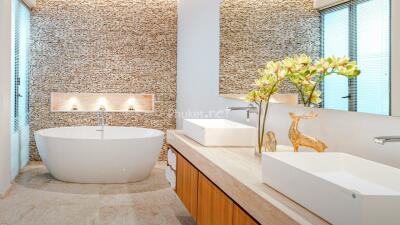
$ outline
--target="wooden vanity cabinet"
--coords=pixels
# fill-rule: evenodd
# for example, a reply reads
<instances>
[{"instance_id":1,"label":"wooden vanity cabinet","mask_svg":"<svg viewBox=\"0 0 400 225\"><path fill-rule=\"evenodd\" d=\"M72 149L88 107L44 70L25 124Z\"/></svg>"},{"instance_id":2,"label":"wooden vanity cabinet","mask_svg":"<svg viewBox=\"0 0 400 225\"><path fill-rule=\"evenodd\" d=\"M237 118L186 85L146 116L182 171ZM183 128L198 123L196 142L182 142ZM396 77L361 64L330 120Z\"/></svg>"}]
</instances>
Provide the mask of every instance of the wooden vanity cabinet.
<instances>
[{"instance_id":1,"label":"wooden vanity cabinet","mask_svg":"<svg viewBox=\"0 0 400 225\"><path fill-rule=\"evenodd\" d=\"M258 225L258 222L257 222L251 217L242 209L238 206L239 205L234 204L233 211L233 220L232 224L235 225Z\"/></svg>"},{"instance_id":2,"label":"wooden vanity cabinet","mask_svg":"<svg viewBox=\"0 0 400 225\"><path fill-rule=\"evenodd\" d=\"M195 220L197 219L198 193L198 178L199 174L198 170L181 155L177 153L176 176L176 192L180 199L183 203L191 215Z\"/></svg>"},{"instance_id":3,"label":"wooden vanity cabinet","mask_svg":"<svg viewBox=\"0 0 400 225\"><path fill-rule=\"evenodd\" d=\"M259 224L228 196L180 154L177 152L177 167L176 174L177 178L176 189L176 193L198 225L255 225Z\"/></svg>"},{"instance_id":4,"label":"wooden vanity cabinet","mask_svg":"<svg viewBox=\"0 0 400 225\"><path fill-rule=\"evenodd\" d=\"M233 217L233 208L234 204L232 200L227 196L216 186L207 178L202 174L200 172L198 183L198 204L197 225L232 225Z\"/></svg>"}]
</instances>

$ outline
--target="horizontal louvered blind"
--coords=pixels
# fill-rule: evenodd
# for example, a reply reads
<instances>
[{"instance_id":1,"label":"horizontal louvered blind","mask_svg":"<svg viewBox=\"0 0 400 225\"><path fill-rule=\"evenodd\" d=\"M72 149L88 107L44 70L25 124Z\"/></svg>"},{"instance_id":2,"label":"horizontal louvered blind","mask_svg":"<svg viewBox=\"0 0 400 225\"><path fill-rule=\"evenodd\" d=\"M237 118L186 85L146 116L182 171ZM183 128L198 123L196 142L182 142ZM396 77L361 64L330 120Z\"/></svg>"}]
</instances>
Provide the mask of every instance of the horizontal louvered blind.
<instances>
[{"instance_id":1,"label":"horizontal louvered blind","mask_svg":"<svg viewBox=\"0 0 400 225\"><path fill-rule=\"evenodd\" d=\"M349 44L350 30L349 26L350 16L350 9L347 4L324 10L322 13L322 57L333 56L343 57L344 56L349 56L350 48ZM325 108L341 110L348 110L349 100L349 80L345 77L328 76L323 83L323 105Z\"/></svg>"},{"instance_id":2,"label":"horizontal louvered blind","mask_svg":"<svg viewBox=\"0 0 400 225\"><path fill-rule=\"evenodd\" d=\"M20 83L20 79L19 75L20 71L20 27L19 18L18 14L16 14L14 26L14 77L14 81L13 94L14 98L13 117L13 124L14 130L15 132L18 128L19 118L19 98L18 91Z\"/></svg>"},{"instance_id":3,"label":"horizontal louvered blind","mask_svg":"<svg viewBox=\"0 0 400 225\"><path fill-rule=\"evenodd\" d=\"M323 88L323 106L326 108L347 110L354 111L388 115L390 111L390 0L355 0L348 3L337 6L321 11L322 25L322 56L348 56L352 59L357 61L362 72L361 76L355 79L349 79L339 76L329 77L324 81Z\"/></svg>"},{"instance_id":4,"label":"horizontal louvered blind","mask_svg":"<svg viewBox=\"0 0 400 225\"><path fill-rule=\"evenodd\" d=\"M385 115L389 115L390 105L390 0L371 0L362 2L356 5L356 20L357 26L356 30L357 34L356 40L357 44L357 50L356 52L358 64L362 71L362 75L357 78L357 112L363 112L372 113Z\"/></svg>"}]
</instances>

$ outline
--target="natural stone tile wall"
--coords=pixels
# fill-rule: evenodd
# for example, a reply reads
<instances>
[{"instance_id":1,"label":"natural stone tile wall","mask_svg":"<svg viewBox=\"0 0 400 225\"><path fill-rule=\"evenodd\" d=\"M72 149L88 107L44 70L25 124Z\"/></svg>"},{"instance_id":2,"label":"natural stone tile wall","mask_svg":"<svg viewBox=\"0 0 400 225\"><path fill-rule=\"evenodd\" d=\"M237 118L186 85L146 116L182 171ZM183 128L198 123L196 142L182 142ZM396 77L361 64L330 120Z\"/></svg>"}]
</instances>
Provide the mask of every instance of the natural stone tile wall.
<instances>
[{"instance_id":1,"label":"natural stone tile wall","mask_svg":"<svg viewBox=\"0 0 400 225\"><path fill-rule=\"evenodd\" d=\"M319 12L313 8L313 0L223 0L221 7L221 15L220 74L220 94L238 94L247 93L252 87L254 80L258 78L257 70L265 65L267 61L274 60L279 60L287 56L295 54L305 53L310 55L314 58L318 58L320 50L320 21ZM281 93L285 93L294 92L293 87L287 83L283 84Z\"/></svg>"},{"instance_id":2,"label":"natural stone tile wall","mask_svg":"<svg viewBox=\"0 0 400 225\"><path fill-rule=\"evenodd\" d=\"M155 113L107 113L107 120L110 125L147 127L163 130L175 128L176 90L176 53L177 21L177 0L38 0L37 6L32 13L31 42L30 111L31 143L31 160L40 160L33 137L33 132L40 129L54 127L80 125L96 125L96 113L50 113L50 92L122 93L155 93ZM160 158L165 159L165 150Z\"/></svg>"}]
</instances>

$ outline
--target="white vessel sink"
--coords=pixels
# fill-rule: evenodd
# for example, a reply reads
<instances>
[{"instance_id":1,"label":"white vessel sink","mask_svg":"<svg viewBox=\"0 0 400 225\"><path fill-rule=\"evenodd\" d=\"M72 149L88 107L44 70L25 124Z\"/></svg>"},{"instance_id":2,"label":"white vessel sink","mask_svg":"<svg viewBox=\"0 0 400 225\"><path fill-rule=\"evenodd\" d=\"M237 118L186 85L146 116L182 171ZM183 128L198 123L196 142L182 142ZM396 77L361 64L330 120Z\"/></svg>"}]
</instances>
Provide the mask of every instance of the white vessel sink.
<instances>
[{"instance_id":1,"label":"white vessel sink","mask_svg":"<svg viewBox=\"0 0 400 225\"><path fill-rule=\"evenodd\" d=\"M256 128L246 125L228 120L222 119L185 119L183 122L183 128L184 134L192 139L205 146L210 147L220 147L224 146L239 147L250 147L255 145L256 141Z\"/></svg>"},{"instance_id":2,"label":"white vessel sink","mask_svg":"<svg viewBox=\"0 0 400 225\"><path fill-rule=\"evenodd\" d=\"M292 153L282 152L277 153L263 153L262 160L262 181L311 211L333 224L354 225L371 225L382 224L389 225L400 224L400 170L396 168L391 167L344 153Z\"/></svg>"}]
</instances>

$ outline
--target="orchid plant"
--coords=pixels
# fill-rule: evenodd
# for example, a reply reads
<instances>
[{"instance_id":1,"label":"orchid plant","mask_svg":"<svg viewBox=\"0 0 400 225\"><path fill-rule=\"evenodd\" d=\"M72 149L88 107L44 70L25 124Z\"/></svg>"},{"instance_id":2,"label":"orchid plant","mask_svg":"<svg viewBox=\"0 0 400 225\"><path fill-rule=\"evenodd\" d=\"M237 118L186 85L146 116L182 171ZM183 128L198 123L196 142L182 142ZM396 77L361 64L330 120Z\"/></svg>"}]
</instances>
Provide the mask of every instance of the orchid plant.
<instances>
[{"instance_id":1,"label":"orchid plant","mask_svg":"<svg viewBox=\"0 0 400 225\"><path fill-rule=\"evenodd\" d=\"M258 107L258 122L257 145L257 149L259 154L261 154L264 140L264 135L266 124L266 119L269 105L269 101L272 95L278 92L279 86L286 78L287 72L282 62L268 62L266 66L258 71L261 77L255 81L255 89L249 92L246 98L247 101L255 103ZM265 105L265 107L262 106Z\"/></svg>"},{"instance_id":2,"label":"orchid plant","mask_svg":"<svg viewBox=\"0 0 400 225\"><path fill-rule=\"evenodd\" d=\"M278 61L271 61L267 63L265 67L259 70L260 78L255 81L255 88L248 93L246 99L249 102L255 103L258 107L258 121L257 148L259 154L261 154L264 141L264 136L266 125L266 119L269 105L269 101L272 95L278 92L280 84L286 79L290 81L298 91L302 104L308 107L312 104L319 104L321 101L321 92L318 88L325 77L336 74L337 75L345 76L349 78L353 78L359 75L360 71L357 66L357 63L346 57L332 57L322 58L315 62L313 62L312 58L303 54L285 58L284 60Z\"/></svg>"}]
</instances>

